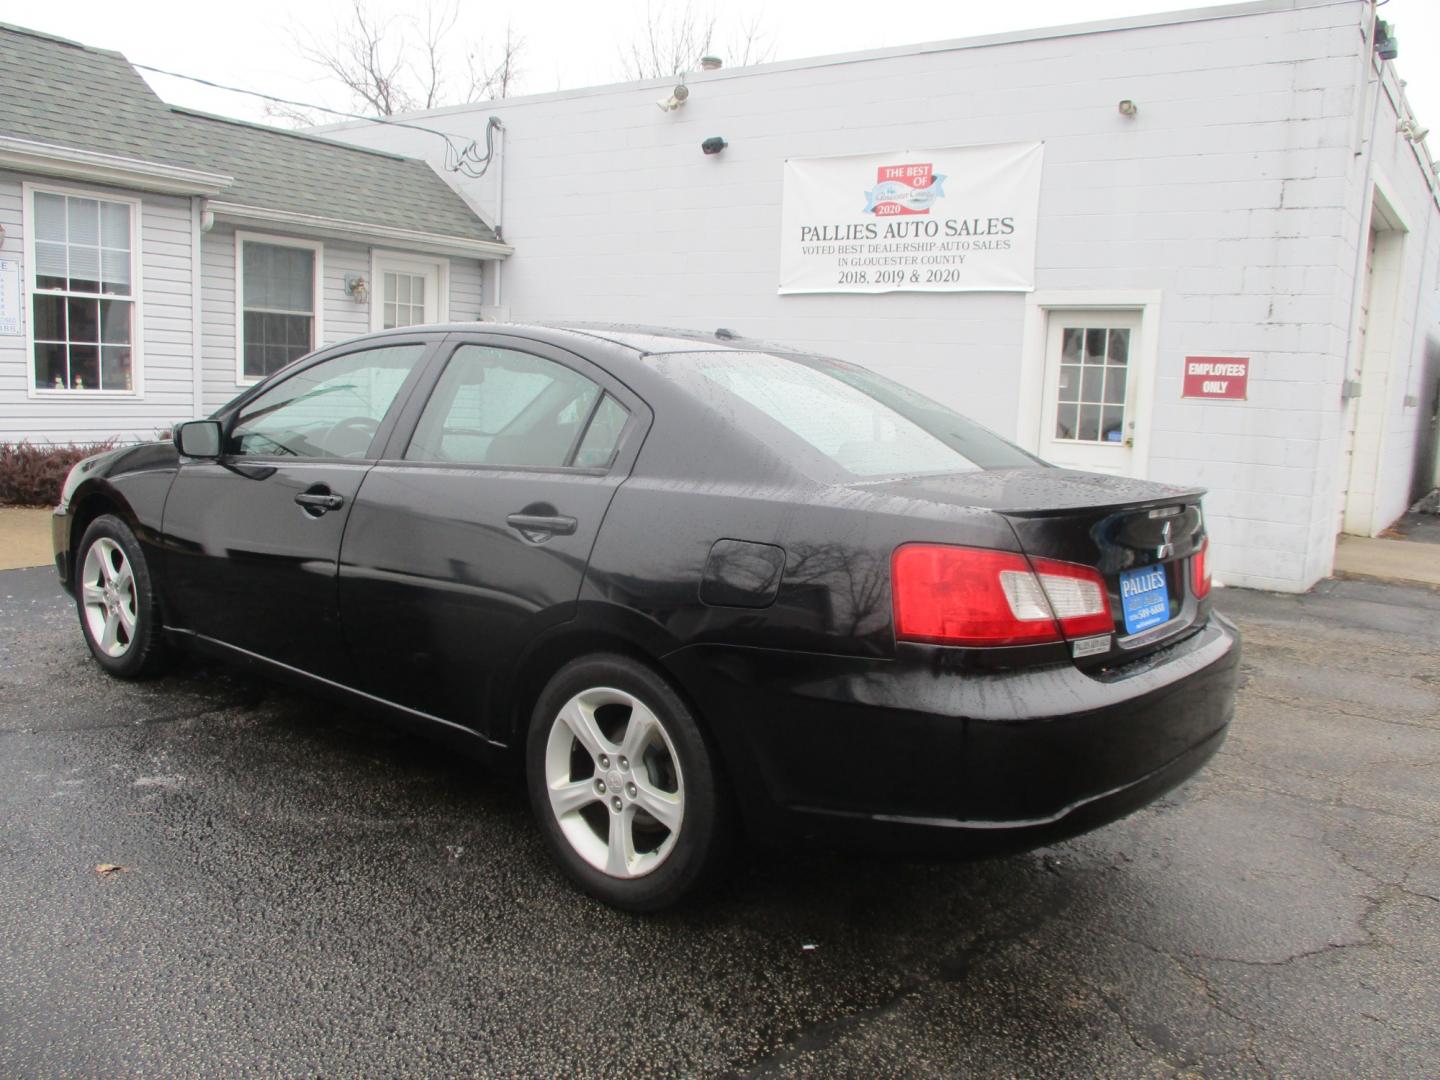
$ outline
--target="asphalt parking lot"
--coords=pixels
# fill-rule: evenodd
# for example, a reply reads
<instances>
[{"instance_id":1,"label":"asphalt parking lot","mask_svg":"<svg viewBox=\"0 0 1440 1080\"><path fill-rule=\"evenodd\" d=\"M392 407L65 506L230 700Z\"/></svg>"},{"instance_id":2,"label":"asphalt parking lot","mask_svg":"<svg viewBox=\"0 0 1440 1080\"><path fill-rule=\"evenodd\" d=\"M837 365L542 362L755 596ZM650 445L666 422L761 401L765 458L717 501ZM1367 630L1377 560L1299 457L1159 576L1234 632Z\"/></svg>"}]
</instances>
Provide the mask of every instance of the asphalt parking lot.
<instances>
[{"instance_id":1,"label":"asphalt parking lot","mask_svg":"<svg viewBox=\"0 0 1440 1080\"><path fill-rule=\"evenodd\" d=\"M1246 632L1245 681L1230 741L1205 772L1161 804L1085 838L1017 858L967 865L917 865L811 857L745 861L733 885L699 909L648 919L615 913L573 893L549 866L519 788L355 713L194 661L159 683L109 682L89 660L68 604L45 569L0 572L0 1076L93 1076L1146 1076L1434 1077L1440 1044L1440 593L1357 581L1326 583L1305 598L1225 590L1220 602Z\"/></svg>"}]
</instances>

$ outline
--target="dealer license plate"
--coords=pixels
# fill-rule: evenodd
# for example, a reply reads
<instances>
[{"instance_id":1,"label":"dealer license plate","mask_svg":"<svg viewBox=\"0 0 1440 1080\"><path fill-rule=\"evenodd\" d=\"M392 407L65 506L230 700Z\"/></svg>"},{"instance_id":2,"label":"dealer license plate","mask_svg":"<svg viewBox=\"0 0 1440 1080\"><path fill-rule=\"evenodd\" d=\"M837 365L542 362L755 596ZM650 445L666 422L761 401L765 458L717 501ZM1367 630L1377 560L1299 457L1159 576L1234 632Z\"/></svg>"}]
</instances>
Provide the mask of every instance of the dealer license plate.
<instances>
[{"instance_id":1,"label":"dealer license plate","mask_svg":"<svg viewBox=\"0 0 1440 1080\"><path fill-rule=\"evenodd\" d=\"M1119 579L1125 629L1129 636L1165 623L1169 618L1169 599L1166 575L1162 566L1156 565L1122 572Z\"/></svg>"}]
</instances>

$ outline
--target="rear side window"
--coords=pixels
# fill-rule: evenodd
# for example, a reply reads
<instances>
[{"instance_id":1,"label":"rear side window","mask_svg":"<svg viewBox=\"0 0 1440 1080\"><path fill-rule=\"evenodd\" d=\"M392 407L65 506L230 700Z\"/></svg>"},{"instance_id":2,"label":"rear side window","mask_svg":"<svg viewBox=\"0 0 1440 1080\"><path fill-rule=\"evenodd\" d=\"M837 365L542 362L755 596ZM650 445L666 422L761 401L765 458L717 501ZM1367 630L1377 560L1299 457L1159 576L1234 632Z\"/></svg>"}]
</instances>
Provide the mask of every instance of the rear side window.
<instances>
[{"instance_id":1,"label":"rear side window","mask_svg":"<svg viewBox=\"0 0 1440 1080\"><path fill-rule=\"evenodd\" d=\"M422 414L405 455L406 460L498 466L560 467L568 464L573 450L602 390L594 382L563 365L522 352L476 345L461 345L451 357Z\"/></svg>"},{"instance_id":2,"label":"rear side window","mask_svg":"<svg viewBox=\"0 0 1440 1080\"><path fill-rule=\"evenodd\" d=\"M818 359L797 359L760 354L718 353L682 357L683 365L805 443L850 474L863 477L933 473L955 473L987 468L1033 466L1038 461L955 412L862 369ZM751 424L756 435L771 442L775 431ZM673 372L685 377L678 363Z\"/></svg>"},{"instance_id":3,"label":"rear side window","mask_svg":"<svg viewBox=\"0 0 1440 1080\"><path fill-rule=\"evenodd\" d=\"M611 464L629 415L628 410L607 393L597 408L575 457L574 464L579 467L606 468Z\"/></svg>"}]
</instances>

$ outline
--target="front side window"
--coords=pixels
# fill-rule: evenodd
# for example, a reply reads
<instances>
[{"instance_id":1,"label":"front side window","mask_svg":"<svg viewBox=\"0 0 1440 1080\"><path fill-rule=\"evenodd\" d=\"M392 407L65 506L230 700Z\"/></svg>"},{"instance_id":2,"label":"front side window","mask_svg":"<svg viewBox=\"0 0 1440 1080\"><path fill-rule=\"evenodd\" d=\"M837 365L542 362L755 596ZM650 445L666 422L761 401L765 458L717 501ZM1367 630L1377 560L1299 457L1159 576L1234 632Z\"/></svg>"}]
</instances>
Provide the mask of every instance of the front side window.
<instances>
[{"instance_id":1,"label":"front side window","mask_svg":"<svg viewBox=\"0 0 1440 1080\"><path fill-rule=\"evenodd\" d=\"M34 264L32 268L32 320L34 343L33 386L38 390L135 391L134 343L137 337L135 298L138 286L134 254L135 204L75 195L37 191L33 195Z\"/></svg>"},{"instance_id":2,"label":"front side window","mask_svg":"<svg viewBox=\"0 0 1440 1080\"><path fill-rule=\"evenodd\" d=\"M241 381L260 379L272 373L316 348L315 319L316 249L242 238L240 242L241 282Z\"/></svg>"},{"instance_id":3,"label":"front side window","mask_svg":"<svg viewBox=\"0 0 1440 1080\"><path fill-rule=\"evenodd\" d=\"M424 349L424 344L390 346L350 353L309 366L264 391L244 406L232 427L225 452L238 456L271 456L317 458L365 458L382 421Z\"/></svg>"},{"instance_id":4,"label":"front side window","mask_svg":"<svg viewBox=\"0 0 1440 1080\"><path fill-rule=\"evenodd\" d=\"M405 456L406 460L502 466L564 467L571 464L583 430L591 420L601 390L594 382L561 364L517 351L464 344L453 353L423 412Z\"/></svg>"}]
</instances>

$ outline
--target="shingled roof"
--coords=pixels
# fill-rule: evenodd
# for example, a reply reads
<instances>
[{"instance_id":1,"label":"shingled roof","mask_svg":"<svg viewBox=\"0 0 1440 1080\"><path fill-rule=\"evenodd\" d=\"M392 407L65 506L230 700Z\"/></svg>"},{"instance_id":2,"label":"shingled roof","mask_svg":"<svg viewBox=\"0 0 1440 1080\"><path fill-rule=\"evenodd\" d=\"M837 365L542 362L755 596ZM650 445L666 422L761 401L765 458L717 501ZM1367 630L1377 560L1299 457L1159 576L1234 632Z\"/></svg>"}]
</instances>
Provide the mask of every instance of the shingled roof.
<instances>
[{"instance_id":1,"label":"shingled roof","mask_svg":"<svg viewBox=\"0 0 1440 1080\"><path fill-rule=\"evenodd\" d=\"M122 54L0 23L0 135L31 142L234 177L215 196L227 204L467 240L496 241L496 234L426 162L307 135L175 108L160 100Z\"/></svg>"}]
</instances>

